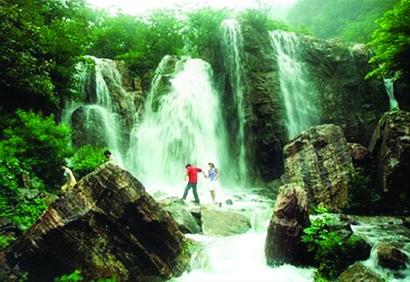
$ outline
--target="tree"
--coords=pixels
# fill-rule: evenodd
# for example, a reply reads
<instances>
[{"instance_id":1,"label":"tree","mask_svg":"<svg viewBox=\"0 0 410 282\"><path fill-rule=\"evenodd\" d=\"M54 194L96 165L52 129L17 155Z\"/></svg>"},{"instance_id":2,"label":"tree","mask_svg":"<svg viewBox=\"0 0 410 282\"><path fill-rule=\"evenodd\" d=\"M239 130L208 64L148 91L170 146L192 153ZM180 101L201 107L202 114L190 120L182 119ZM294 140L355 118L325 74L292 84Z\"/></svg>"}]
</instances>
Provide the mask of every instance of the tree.
<instances>
[{"instance_id":1,"label":"tree","mask_svg":"<svg viewBox=\"0 0 410 282\"><path fill-rule=\"evenodd\" d=\"M373 34L370 44L374 52L374 55L370 61L376 63L378 67L368 74L368 77L375 76L393 76L394 73L398 73L404 77L410 77L410 0L401 0L393 9L387 12L377 21L378 27Z\"/></svg>"}]
</instances>

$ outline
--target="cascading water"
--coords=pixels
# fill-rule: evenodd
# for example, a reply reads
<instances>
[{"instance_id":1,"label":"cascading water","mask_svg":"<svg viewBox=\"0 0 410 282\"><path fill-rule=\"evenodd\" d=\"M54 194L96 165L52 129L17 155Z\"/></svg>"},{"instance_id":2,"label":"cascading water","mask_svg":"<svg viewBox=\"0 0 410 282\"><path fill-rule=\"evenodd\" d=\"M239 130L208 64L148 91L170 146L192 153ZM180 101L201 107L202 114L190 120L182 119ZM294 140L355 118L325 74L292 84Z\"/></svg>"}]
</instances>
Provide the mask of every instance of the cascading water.
<instances>
[{"instance_id":1,"label":"cascading water","mask_svg":"<svg viewBox=\"0 0 410 282\"><path fill-rule=\"evenodd\" d=\"M276 55L276 60L278 65L279 71L280 90L285 104L288 135L290 140L302 131L313 125L317 124L318 117L318 113L314 105L314 101L316 97L316 92L309 82L308 76L306 70L304 70L303 65L298 56L299 40L295 33L276 30L269 33L272 47Z\"/></svg>"},{"instance_id":2,"label":"cascading water","mask_svg":"<svg viewBox=\"0 0 410 282\"><path fill-rule=\"evenodd\" d=\"M390 78L389 79L385 78L383 79L387 95L388 95L389 100L390 110L399 110L399 105L394 95L394 80Z\"/></svg>"},{"instance_id":3,"label":"cascading water","mask_svg":"<svg viewBox=\"0 0 410 282\"><path fill-rule=\"evenodd\" d=\"M222 121L219 107L220 103L217 93L212 85L212 72L209 64L199 59L183 59L176 64L176 71L169 80L171 88L161 89L163 75L162 70L169 57L164 57L165 62L160 64L145 106L145 111L141 123L136 125L132 133L127 163L127 167L142 180L147 187L173 186L178 187L182 185L186 162L206 169L208 162L214 162L218 167L224 160L224 134L221 129Z\"/></svg>"},{"instance_id":4,"label":"cascading water","mask_svg":"<svg viewBox=\"0 0 410 282\"><path fill-rule=\"evenodd\" d=\"M235 138L239 148L238 156L237 160L238 168L239 181L242 182L247 180L247 172L246 149L245 137L244 133L245 121L244 96L243 70L242 68L243 40L240 25L235 19L226 19L221 23L224 60L225 69L228 76L234 104L235 106L237 125L236 132L230 132Z\"/></svg>"},{"instance_id":5,"label":"cascading water","mask_svg":"<svg viewBox=\"0 0 410 282\"><path fill-rule=\"evenodd\" d=\"M119 164L123 164L124 144L125 134L121 118L114 104L112 91L110 91L109 82L122 98L126 96L126 92L122 87L122 79L115 62L107 59L101 59L90 56L85 57L93 62L91 65L87 62L82 62L77 65L77 73L75 78L77 91L85 95L84 102L80 102L68 101L62 116L63 122L79 128L82 138L89 143L108 147ZM135 111L135 106L131 103L127 103L127 108L131 111ZM126 103L128 99L123 99L123 103ZM72 123L74 118L77 124Z\"/></svg>"}]
</instances>

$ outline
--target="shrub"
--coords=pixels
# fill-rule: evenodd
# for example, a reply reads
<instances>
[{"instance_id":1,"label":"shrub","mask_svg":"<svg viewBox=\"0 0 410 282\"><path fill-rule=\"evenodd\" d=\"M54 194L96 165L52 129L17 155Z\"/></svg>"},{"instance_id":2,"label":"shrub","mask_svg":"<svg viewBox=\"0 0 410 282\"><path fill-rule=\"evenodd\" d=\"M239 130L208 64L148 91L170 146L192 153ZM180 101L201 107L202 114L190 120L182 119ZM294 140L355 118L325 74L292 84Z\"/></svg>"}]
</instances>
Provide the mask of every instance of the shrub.
<instances>
[{"instance_id":1,"label":"shrub","mask_svg":"<svg viewBox=\"0 0 410 282\"><path fill-rule=\"evenodd\" d=\"M15 240L15 237L10 235L4 235L0 234L0 250L1 250L7 247L11 242Z\"/></svg>"},{"instance_id":2,"label":"shrub","mask_svg":"<svg viewBox=\"0 0 410 282\"><path fill-rule=\"evenodd\" d=\"M83 281L83 278L80 271L79 270L75 270L75 271L69 274L65 274L60 277L54 279L54 282L74 282Z\"/></svg>"},{"instance_id":3,"label":"shrub","mask_svg":"<svg viewBox=\"0 0 410 282\"><path fill-rule=\"evenodd\" d=\"M96 169L100 165L105 161L104 156L104 151L108 149L89 145L84 146L79 148L74 155L70 160L70 164L71 164L75 173L78 177L82 177L88 174Z\"/></svg>"}]
</instances>

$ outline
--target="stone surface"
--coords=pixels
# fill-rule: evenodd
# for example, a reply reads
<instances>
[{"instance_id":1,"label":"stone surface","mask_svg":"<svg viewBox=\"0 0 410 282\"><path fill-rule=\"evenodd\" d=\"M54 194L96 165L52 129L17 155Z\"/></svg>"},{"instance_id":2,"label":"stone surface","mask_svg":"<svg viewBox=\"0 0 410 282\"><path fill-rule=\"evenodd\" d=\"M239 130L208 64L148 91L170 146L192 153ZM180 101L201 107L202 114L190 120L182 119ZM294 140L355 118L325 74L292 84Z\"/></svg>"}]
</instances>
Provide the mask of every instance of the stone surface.
<instances>
[{"instance_id":1,"label":"stone surface","mask_svg":"<svg viewBox=\"0 0 410 282\"><path fill-rule=\"evenodd\" d=\"M183 233L188 233L195 234L201 232L201 228L197 220L191 212L190 207L185 204L182 200L177 200L173 201L169 201L164 205L163 209L169 212L174 219L177 223L179 228Z\"/></svg>"},{"instance_id":2,"label":"stone surface","mask_svg":"<svg viewBox=\"0 0 410 282\"><path fill-rule=\"evenodd\" d=\"M368 161L369 155L369 151L367 148L360 144L356 143L347 143L348 149L349 149L349 153L355 166L361 166L359 167L365 166L367 159Z\"/></svg>"},{"instance_id":3,"label":"stone surface","mask_svg":"<svg viewBox=\"0 0 410 282\"><path fill-rule=\"evenodd\" d=\"M306 190L309 200L309 204L315 206L322 205L333 211L336 211L345 206L348 200L348 190L350 182L349 170L351 169L352 163L346 143L346 140L340 127L335 125L320 125L309 129L301 133L298 137L284 147L285 169L286 178L289 183L296 183Z\"/></svg>"},{"instance_id":4,"label":"stone surface","mask_svg":"<svg viewBox=\"0 0 410 282\"><path fill-rule=\"evenodd\" d=\"M390 210L399 213L410 213L410 191L409 187L410 159L410 112L400 111L393 111L385 114L380 120L375 130L368 150L373 154L376 160L376 186L383 193L382 203Z\"/></svg>"},{"instance_id":5,"label":"stone surface","mask_svg":"<svg viewBox=\"0 0 410 282\"><path fill-rule=\"evenodd\" d=\"M55 277L79 269L88 280L114 276L120 281L151 281L146 279L167 279L181 274L189 260L186 240L174 221L167 212L163 211L150 195L146 193L142 184L129 173L110 162L101 166L78 182L72 191L52 204L39 220L26 234L7 249L7 261L11 268L16 265L30 273L30 281L50 281Z\"/></svg>"},{"instance_id":6,"label":"stone surface","mask_svg":"<svg viewBox=\"0 0 410 282\"><path fill-rule=\"evenodd\" d=\"M401 269L406 268L406 264L409 260L408 256L397 248L391 244L389 243L382 242L377 245L377 252L378 264L383 267L393 269Z\"/></svg>"},{"instance_id":7,"label":"stone surface","mask_svg":"<svg viewBox=\"0 0 410 282\"><path fill-rule=\"evenodd\" d=\"M224 210L219 208L205 207L205 206L201 208L201 214L202 226L203 234L208 235L213 235L226 236L245 233L251 228L251 223L249 218L241 213L237 212L238 211Z\"/></svg>"},{"instance_id":8,"label":"stone surface","mask_svg":"<svg viewBox=\"0 0 410 282\"><path fill-rule=\"evenodd\" d=\"M338 279L339 282L383 282L384 280L371 270L367 267L360 263L357 263L350 267L341 274Z\"/></svg>"},{"instance_id":9,"label":"stone surface","mask_svg":"<svg viewBox=\"0 0 410 282\"><path fill-rule=\"evenodd\" d=\"M299 264L303 262L305 258L306 251L301 244L300 239L303 233L303 229L309 225L308 200L306 192L300 187L294 184L288 184L281 187L280 192L276 201L273 215L268 228L267 236L265 242L265 256L268 264L271 265L287 263L294 264Z\"/></svg>"}]
</instances>

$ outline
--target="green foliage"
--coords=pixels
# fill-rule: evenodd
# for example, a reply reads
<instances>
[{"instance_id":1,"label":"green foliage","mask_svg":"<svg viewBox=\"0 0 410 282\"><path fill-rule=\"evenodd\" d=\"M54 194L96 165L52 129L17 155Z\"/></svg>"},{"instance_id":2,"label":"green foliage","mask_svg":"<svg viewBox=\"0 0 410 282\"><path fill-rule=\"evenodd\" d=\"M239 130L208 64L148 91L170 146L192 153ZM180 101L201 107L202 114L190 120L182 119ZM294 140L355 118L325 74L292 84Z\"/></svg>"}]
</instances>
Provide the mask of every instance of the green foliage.
<instances>
[{"instance_id":1,"label":"green foliage","mask_svg":"<svg viewBox=\"0 0 410 282\"><path fill-rule=\"evenodd\" d=\"M330 226L335 224L335 217L327 213L325 208L316 209L316 211L319 215L311 221L311 225L305 229L301 239L306 246L309 252L314 255L314 259L318 266L318 271L315 277L315 281L327 281L327 279L335 279L347 266L348 262L345 256L348 251L354 249L358 244L362 242L360 238L352 235L346 240L344 241L339 233L331 230Z\"/></svg>"},{"instance_id":2,"label":"green foliage","mask_svg":"<svg viewBox=\"0 0 410 282\"><path fill-rule=\"evenodd\" d=\"M70 274L66 274L54 279L54 282L74 282L83 281L84 278L82 276L80 271L78 270L76 270Z\"/></svg>"},{"instance_id":3,"label":"green foliage","mask_svg":"<svg viewBox=\"0 0 410 282\"><path fill-rule=\"evenodd\" d=\"M0 234L0 250L1 250L7 247L11 242L15 240L15 237L10 235L4 235Z\"/></svg>"},{"instance_id":4,"label":"green foliage","mask_svg":"<svg viewBox=\"0 0 410 282\"><path fill-rule=\"evenodd\" d=\"M367 175L365 170L361 168L351 168L350 172L351 186L349 190L348 207L347 205L346 211L357 213L367 213L367 214L376 212L380 208L381 200L381 196L377 192L371 185L371 180L369 175Z\"/></svg>"},{"instance_id":5,"label":"green foliage","mask_svg":"<svg viewBox=\"0 0 410 282\"><path fill-rule=\"evenodd\" d=\"M61 104L63 97L69 95L67 91L75 62L78 56L83 54L88 43L88 35L89 15L83 0L66 1L60 0L38 0L16 1L0 0L0 39L1 43L0 48L0 91L3 103L13 110L17 107L44 109L51 111Z\"/></svg>"},{"instance_id":6,"label":"green foliage","mask_svg":"<svg viewBox=\"0 0 410 282\"><path fill-rule=\"evenodd\" d=\"M260 8L258 9L248 9L241 13L240 17L244 22L260 32L267 31L271 31L277 29L286 31L290 31L290 29L285 23L278 21L272 19L270 15L271 14L269 9Z\"/></svg>"},{"instance_id":7,"label":"green foliage","mask_svg":"<svg viewBox=\"0 0 410 282\"><path fill-rule=\"evenodd\" d=\"M57 125L53 116L45 117L36 113L19 110L16 113L16 118L12 120L10 126L4 130L4 138L2 147L9 155L18 159L23 169L33 173L42 179L48 188L52 189L57 187L61 180L55 176L60 174L60 164L62 160L72 155L72 149L69 145L71 140L70 133L70 129L64 125Z\"/></svg>"},{"instance_id":8,"label":"green foliage","mask_svg":"<svg viewBox=\"0 0 410 282\"><path fill-rule=\"evenodd\" d=\"M375 20L379 18L386 11L392 8L399 0L311 0L299 0L295 6L288 12L288 19L291 25L300 27L303 26L312 31L315 36L323 38L330 38L339 37L346 41L361 42L366 43L370 38L371 34L377 27Z\"/></svg>"},{"instance_id":9,"label":"green foliage","mask_svg":"<svg viewBox=\"0 0 410 282\"><path fill-rule=\"evenodd\" d=\"M104 152L107 148L96 147L89 145L85 145L77 150L73 157L70 159L70 163L72 166L74 171L78 177L82 177L88 174L96 169L100 165L105 161Z\"/></svg>"},{"instance_id":10,"label":"green foliage","mask_svg":"<svg viewBox=\"0 0 410 282\"><path fill-rule=\"evenodd\" d=\"M223 20L229 18L229 11L224 9L220 10L209 8L203 8L188 13L184 28L183 29L183 36L185 44L184 50L186 54L195 57L199 57L204 54L209 53L210 50L218 46L219 42L218 40L220 32L220 27Z\"/></svg>"},{"instance_id":11,"label":"green foliage","mask_svg":"<svg viewBox=\"0 0 410 282\"><path fill-rule=\"evenodd\" d=\"M387 77L391 77L396 73L405 77L410 75L410 0L402 0L395 5L393 9L385 13L382 18L377 21L378 27L374 32L370 44L375 54L370 61L376 63L377 67L366 76L369 77L379 77L383 76Z\"/></svg>"}]
</instances>

